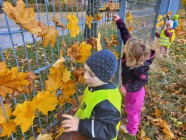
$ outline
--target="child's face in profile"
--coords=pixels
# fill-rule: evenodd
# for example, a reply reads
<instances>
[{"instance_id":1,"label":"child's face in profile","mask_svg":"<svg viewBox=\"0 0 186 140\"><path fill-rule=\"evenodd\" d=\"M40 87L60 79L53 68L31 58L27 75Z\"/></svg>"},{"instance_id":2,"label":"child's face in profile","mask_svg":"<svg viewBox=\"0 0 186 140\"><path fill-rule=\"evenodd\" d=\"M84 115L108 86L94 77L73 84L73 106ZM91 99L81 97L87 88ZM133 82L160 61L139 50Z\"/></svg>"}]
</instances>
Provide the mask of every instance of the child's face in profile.
<instances>
[{"instance_id":1,"label":"child's face in profile","mask_svg":"<svg viewBox=\"0 0 186 140\"><path fill-rule=\"evenodd\" d=\"M88 86L93 87L99 86L99 83L102 82L97 76L96 78L96 76L91 70L85 62L84 69L85 67L84 76L84 77L88 85Z\"/></svg>"},{"instance_id":2,"label":"child's face in profile","mask_svg":"<svg viewBox=\"0 0 186 140\"><path fill-rule=\"evenodd\" d=\"M170 26L169 22L168 24L167 22L166 27L167 29L171 29Z\"/></svg>"}]
</instances>

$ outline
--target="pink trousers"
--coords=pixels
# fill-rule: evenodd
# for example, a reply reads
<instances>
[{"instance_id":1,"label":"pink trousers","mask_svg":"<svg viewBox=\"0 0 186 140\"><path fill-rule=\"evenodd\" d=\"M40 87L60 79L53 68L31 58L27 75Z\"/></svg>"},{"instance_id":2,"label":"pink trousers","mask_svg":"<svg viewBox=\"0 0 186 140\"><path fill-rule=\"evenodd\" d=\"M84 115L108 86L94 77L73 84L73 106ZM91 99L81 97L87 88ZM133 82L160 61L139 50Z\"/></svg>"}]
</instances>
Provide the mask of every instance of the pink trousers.
<instances>
[{"instance_id":1,"label":"pink trousers","mask_svg":"<svg viewBox=\"0 0 186 140\"><path fill-rule=\"evenodd\" d=\"M125 106L127 114L127 121L128 121L126 125L126 128L129 134L136 135L136 134L138 130L138 126L140 123L140 114L144 100L145 93L145 89L143 86L142 89L140 91L134 92L128 92L126 93L125 102Z\"/></svg>"}]
</instances>

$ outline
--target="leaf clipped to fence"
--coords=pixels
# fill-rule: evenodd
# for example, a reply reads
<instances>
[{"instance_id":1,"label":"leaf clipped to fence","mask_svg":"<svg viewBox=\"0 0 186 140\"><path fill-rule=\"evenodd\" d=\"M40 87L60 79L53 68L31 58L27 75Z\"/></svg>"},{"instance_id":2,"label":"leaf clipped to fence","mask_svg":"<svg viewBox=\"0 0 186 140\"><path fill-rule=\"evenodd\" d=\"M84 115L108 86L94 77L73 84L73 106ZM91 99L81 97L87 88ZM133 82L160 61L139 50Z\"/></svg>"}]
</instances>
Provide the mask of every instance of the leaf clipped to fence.
<instances>
[{"instance_id":1,"label":"leaf clipped to fence","mask_svg":"<svg viewBox=\"0 0 186 140\"><path fill-rule=\"evenodd\" d=\"M26 6L23 0L18 0L15 7L13 7L11 3L5 1L4 3L4 7L3 9L4 11L7 15L10 18L24 29L25 29L31 33L35 35L37 35L37 37L42 37L43 39L43 46L46 47L50 42L50 44L53 48L56 41L57 36L58 38L58 33L55 27L49 26L46 25L42 23L35 20L36 16L35 11L34 13L34 8L26 8Z\"/></svg>"}]
</instances>

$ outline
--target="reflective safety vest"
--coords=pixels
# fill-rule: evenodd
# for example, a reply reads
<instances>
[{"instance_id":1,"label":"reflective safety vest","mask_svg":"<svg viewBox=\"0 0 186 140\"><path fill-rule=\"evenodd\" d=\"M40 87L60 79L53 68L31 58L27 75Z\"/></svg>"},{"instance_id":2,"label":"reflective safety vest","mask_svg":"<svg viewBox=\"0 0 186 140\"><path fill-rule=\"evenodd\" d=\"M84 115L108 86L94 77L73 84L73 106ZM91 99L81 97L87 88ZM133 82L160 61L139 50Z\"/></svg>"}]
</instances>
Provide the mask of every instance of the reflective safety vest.
<instances>
[{"instance_id":1,"label":"reflective safety vest","mask_svg":"<svg viewBox=\"0 0 186 140\"><path fill-rule=\"evenodd\" d=\"M113 89L100 90L92 92L88 90L88 87L87 87L84 92L84 93L80 108L78 110L75 115L81 119L85 119L86 118L90 119L91 115L92 112L95 106L99 103L107 99L108 100L109 100L112 105L116 107L115 108L120 112L121 115L121 100L122 102L121 96L118 89L119 88ZM118 135L120 122L119 122L116 127L117 133L116 137L112 140L116 140Z\"/></svg>"},{"instance_id":2,"label":"reflective safety vest","mask_svg":"<svg viewBox=\"0 0 186 140\"><path fill-rule=\"evenodd\" d=\"M161 46L165 46L165 47L169 48L171 44L174 40L175 38L175 34L174 30L170 30L167 32L172 32L171 42L170 43L169 37L166 36L164 32L166 31L164 30L162 30L160 34L159 43Z\"/></svg>"}]
</instances>

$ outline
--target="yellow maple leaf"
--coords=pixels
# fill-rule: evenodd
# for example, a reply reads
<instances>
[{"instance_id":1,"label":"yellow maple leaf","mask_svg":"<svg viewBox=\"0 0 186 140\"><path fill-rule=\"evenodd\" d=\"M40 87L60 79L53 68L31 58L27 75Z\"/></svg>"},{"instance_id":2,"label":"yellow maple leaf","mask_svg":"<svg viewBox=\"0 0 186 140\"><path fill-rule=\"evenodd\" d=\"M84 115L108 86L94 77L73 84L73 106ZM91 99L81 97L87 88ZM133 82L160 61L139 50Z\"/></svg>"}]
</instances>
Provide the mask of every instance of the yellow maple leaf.
<instances>
[{"instance_id":1,"label":"yellow maple leaf","mask_svg":"<svg viewBox=\"0 0 186 140\"><path fill-rule=\"evenodd\" d=\"M91 24L93 20L93 17L91 15L87 15L86 18L86 23L89 29L90 27L91 29Z\"/></svg>"},{"instance_id":2,"label":"yellow maple leaf","mask_svg":"<svg viewBox=\"0 0 186 140\"><path fill-rule=\"evenodd\" d=\"M64 65L60 64L62 65L60 65L57 67L52 66L50 69L50 74L46 77L48 77L48 80L45 81L46 89L50 91L55 91L61 87L62 83L62 76L63 76L62 72L64 69Z\"/></svg>"},{"instance_id":3,"label":"yellow maple leaf","mask_svg":"<svg viewBox=\"0 0 186 140\"><path fill-rule=\"evenodd\" d=\"M52 140L52 136L48 134L40 134L36 140Z\"/></svg>"},{"instance_id":4,"label":"yellow maple leaf","mask_svg":"<svg viewBox=\"0 0 186 140\"><path fill-rule=\"evenodd\" d=\"M76 91L75 87L77 84L77 82L73 80L71 80L67 82L62 85L61 89L63 92L63 96L65 96L69 97L76 93Z\"/></svg>"},{"instance_id":5,"label":"yellow maple leaf","mask_svg":"<svg viewBox=\"0 0 186 140\"><path fill-rule=\"evenodd\" d=\"M159 22L156 24L157 29L159 27L162 27L164 25L164 21L163 20Z\"/></svg>"},{"instance_id":6,"label":"yellow maple leaf","mask_svg":"<svg viewBox=\"0 0 186 140\"><path fill-rule=\"evenodd\" d=\"M61 95L58 100L58 105L59 103L60 107L64 107L62 106L66 103L71 103L72 102L72 98L71 100L70 96Z\"/></svg>"},{"instance_id":7,"label":"yellow maple leaf","mask_svg":"<svg viewBox=\"0 0 186 140\"><path fill-rule=\"evenodd\" d=\"M68 14L66 17L69 21L70 22L74 24L78 24L78 18L73 14Z\"/></svg>"},{"instance_id":8,"label":"yellow maple leaf","mask_svg":"<svg viewBox=\"0 0 186 140\"><path fill-rule=\"evenodd\" d=\"M0 75L6 72L7 68L6 62L0 62Z\"/></svg>"},{"instance_id":9,"label":"yellow maple leaf","mask_svg":"<svg viewBox=\"0 0 186 140\"><path fill-rule=\"evenodd\" d=\"M115 51L113 53L116 57L117 61L119 58L119 52Z\"/></svg>"},{"instance_id":10,"label":"yellow maple leaf","mask_svg":"<svg viewBox=\"0 0 186 140\"><path fill-rule=\"evenodd\" d=\"M21 129L23 133L27 131L32 124L33 126L33 121L35 117L35 103L33 102L26 101L22 104L17 104L15 111L11 114L17 117L14 120L14 121L16 124L21 126Z\"/></svg>"},{"instance_id":11,"label":"yellow maple leaf","mask_svg":"<svg viewBox=\"0 0 186 140\"><path fill-rule=\"evenodd\" d=\"M186 106L184 109L185 113L186 111Z\"/></svg>"},{"instance_id":12,"label":"yellow maple leaf","mask_svg":"<svg viewBox=\"0 0 186 140\"><path fill-rule=\"evenodd\" d=\"M78 24L78 19L75 15L71 14L68 14L66 17L68 21L67 26L67 27L70 31L71 37L75 37L79 32L80 30Z\"/></svg>"},{"instance_id":13,"label":"yellow maple leaf","mask_svg":"<svg viewBox=\"0 0 186 140\"><path fill-rule=\"evenodd\" d=\"M42 23L35 20L36 15L34 11L34 8L26 8L26 6L23 0L18 0L15 7L14 7L8 2L4 2L4 7L3 9L7 15L9 17L12 19L23 28L27 30L33 34L34 34L40 37L43 37L43 44L45 48L50 42L51 46L54 46L56 39L58 35L58 33L54 26L52 27L45 25Z\"/></svg>"},{"instance_id":14,"label":"yellow maple leaf","mask_svg":"<svg viewBox=\"0 0 186 140\"><path fill-rule=\"evenodd\" d=\"M63 75L65 74L62 74L66 72L64 72L65 69L65 67L62 62L61 64L56 67L57 66L52 66L50 69L50 74L46 77L48 77L48 80L45 81L46 89L47 90L51 91L51 92L55 91L61 87L63 83ZM64 79L65 81L65 78Z\"/></svg>"},{"instance_id":15,"label":"yellow maple leaf","mask_svg":"<svg viewBox=\"0 0 186 140\"><path fill-rule=\"evenodd\" d=\"M44 47L46 47L48 44L49 42L51 46L54 47L56 40L57 36L58 38L58 33L54 26L53 27L47 26L46 25L38 35L39 37L43 37L43 41L42 42Z\"/></svg>"},{"instance_id":16,"label":"yellow maple leaf","mask_svg":"<svg viewBox=\"0 0 186 140\"><path fill-rule=\"evenodd\" d=\"M58 139L64 131L64 128L62 127L60 127L59 132L57 136L55 136L55 139Z\"/></svg>"},{"instance_id":17,"label":"yellow maple leaf","mask_svg":"<svg viewBox=\"0 0 186 140\"><path fill-rule=\"evenodd\" d=\"M186 5L186 0L182 0L183 5Z\"/></svg>"},{"instance_id":18,"label":"yellow maple leaf","mask_svg":"<svg viewBox=\"0 0 186 140\"><path fill-rule=\"evenodd\" d=\"M161 111L160 110L156 108L153 114L154 115L158 117L161 116Z\"/></svg>"},{"instance_id":19,"label":"yellow maple leaf","mask_svg":"<svg viewBox=\"0 0 186 140\"><path fill-rule=\"evenodd\" d=\"M60 88L63 83L62 80L62 74L51 74L53 75L48 75L48 80L45 81L46 89L47 90L51 91L55 91Z\"/></svg>"},{"instance_id":20,"label":"yellow maple leaf","mask_svg":"<svg viewBox=\"0 0 186 140\"><path fill-rule=\"evenodd\" d=\"M63 77L62 78L63 82L66 82L70 80L71 78L70 79L71 75L71 72L67 70L69 69L65 68L65 70L63 72Z\"/></svg>"},{"instance_id":21,"label":"yellow maple leaf","mask_svg":"<svg viewBox=\"0 0 186 140\"><path fill-rule=\"evenodd\" d=\"M163 127L162 131L165 135L165 138L171 138L169 139L174 138L174 135L171 131L169 127L169 126L166 121L160 118L156 118L158 119L154 119L153 121L157 122L160 127Z\"/></svg>"},{"instance_id":22,"label":"yellow maple leaf","mask_svg":"<svg viewBox=\"0 0 186 140\"><path fill-rule=\"evenodd\" d=\"M65 62L65 58L63 57L62 57L56 61L53 65L53 67L57 68L61 66L60 65L64 64L62 63Z\"/></svg>"},{"instance_id":23,"label":"yellow maple leaf","mask_svg":"<svg viewBox=\"0 0 186 140\"><path fill-rule=\"evenodd\" d=\"M97 44L97 51L98 51L102 50L101 41L101 35L102 34L98 33L98 38L96 38Z\"/></svg>"},{"instance_id":24,"label":"yellow maple leaf","mask_svg":"<svg viewBox=\"0 0 186 140\"><path fill-rule=\"evenodd\" d=\"M82 42L79 47L80 48L79 53L80 57L77 61L77 62L82 63L84 63L91 54L92 45L91 47L91 45L86 43L87 42Z\"/></svg>"},{"instance_id":25,"label":"yellow maple leaf","mask_svg":"<svg viewBox=\"0 0 186 140\"><path fill-rule=\"evenodd\" d=\"M100 14L101 13L97 13L95 16L95 20L98 21L100 21L102 17Z\"/></svg>"},{"instance_id":26,"label":"yellow maple leaf","mask_svg":"<svg viewBox=\"0 0 186 140\"><path fill-rule=\"evenodd\" d=\"M7 94L11 94L16 90L22 91L21 90L21 88L26 85L28 85L31 83L25 78L27 78L27 74L22 72L19 73L17 67L13 67L11 70L7 69L4 67L2 67L6 69L2 70L1 68L0 75L0 96L1 94L4 98L6 95Z\"/></svg>"},{"instance_id":27,"label":"yellow maple leaf","mask_svg":"<svg viewBox=\"0 0 186 140\"><path fill-rule=\"evenodd\" d=\"M4 104L5 112L6 110L6 115L5 117L5 114L4 114L2 106L0 108L0 125L8 121L7 120L8 119L9 119L11 115L12 111L12 107L11 109L8 104ZM7 116L8 117L6 120L6 117Z\"/></svg>"},{"instance_id":28,"label":"yellow maple leaf","mask_svg":"<svg viewBox=\"0 0 186 140\"><path fill-rule=\"evenodd\" d=\"M54 16L52 19L52 20L55 24L56 26L60 26L62 29L63 30L67 27L65 26L61 23L60 19L59 19Z\"/></svg>"},{"instance_id":29,"label":"yellow maple leaf","mask_svg":"<svg viewBox=\"0 0 186 140\"><path fill-rule=\"evenodd\" d=\"M108 6L110 12L112 12L114 10L115 6L113 2L109 1Z\"/></svg>"},{"instance_id":30,"label":"yellow maple leaf","mask_svg":"<svg viewBox=\"0 0 186 140\"><path fill-rule=\"evenodd\" d=\"M74 63L81 57L79 50L80 52L80 48L78 44L79 43L75 43L67 49L67 56L69 56L71 61Z\"/></svg>"},{"instance_id":31,"label":"yellow maple leaf","mask_svg":"<svg viewBox=\"0 0 186 140\"><path fill-rule=\"evenodd\" d=\"M158 16L158 21L162 20L163 16L161 15Z\"/></svg>"},{"instance_id":32,"label":"yellow maple leaf","mask_svg":"<svg viewBox=\"0 0 186 140\"><path fill-rule=\"evenodd\" d=\"M128 26L128 30L131 34L132 33L133 27L131 25L129 28Z\"/></svg>"},{"instance_id":33,"label":"yellow maple leaf","mask_svg":"<svg viewBox=\"0 0 186 140\"><path fill-rule=\"evenodd\" d=\"M133 16L132 15L130 11L129 10L126 14L126 20L128 20L131 24L132 22Z\"/></svg>"},{"instance_id":34,"label":"yellow maple leaf","mask_svg":"<svg viewBox=\"0 0 186 140\"><path fill-rule=\"evenodd\" d=\"M5 2L4 4L4 8L3 9L7 15L9 17L14 20L14 21L25 29L29 31L34 34L38 34L42 29L36 25L39 24L35 21L35 17L34 8L26 8L26 7L25 3L21 0L18 0L15 7L12 6L9 2Z\"/></svg>"},{"instance_id":35,"label":"yellow maple leaf","mask_svg":"<svg viewBox=\"0 0 186 140\"><path fill-rule=\"evenodd\" d=\"M38 92L38 94L34 97L33 101L35 105L35 107L45 115L49 115L48 114L49 111L53 111L55 108L57 104L57 96L56 98L55 93L50 93L50 91L41 91L43 92Z\"/></svg>"},{"instance_id":36,"label":"yellow maple leaf","mask_svg":"<svg viewBox=\"0 0 186 140\"><path fill-rule=\"evenodd\" d=\"M110 41L111 45L115 45L114 46L118 45L118 40L116 36L112 34L111 36L111 40Z\"/></svg>"},{"instance_id":37,"label":"yellow maple leaf","mask_svg":"<svg viewBox=\"0 0 186 140\"><path fill-rule=\"evenodd\" d=\"M16 125L13 120L10 119L9 122L1 124L1 126L2 130L1 128L2 132L0 133L0 137L2 137L6 136L10 137L11 133L16 131Z\"/></svg>"}]
</instances>

